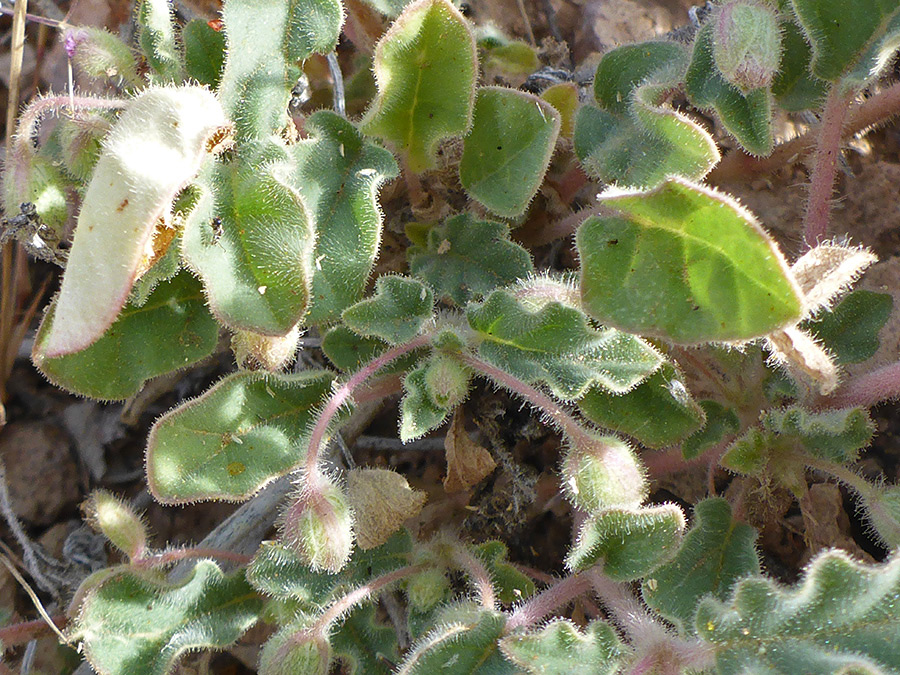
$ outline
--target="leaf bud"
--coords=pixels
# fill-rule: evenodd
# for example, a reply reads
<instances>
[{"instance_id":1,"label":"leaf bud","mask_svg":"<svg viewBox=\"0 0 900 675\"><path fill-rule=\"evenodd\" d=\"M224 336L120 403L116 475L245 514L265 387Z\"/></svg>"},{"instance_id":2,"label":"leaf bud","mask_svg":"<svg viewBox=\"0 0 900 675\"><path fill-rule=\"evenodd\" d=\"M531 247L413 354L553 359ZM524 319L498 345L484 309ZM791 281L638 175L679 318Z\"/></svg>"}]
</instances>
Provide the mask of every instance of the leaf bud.
<instances>
[{"instance_id":1,"label":"leaf bud","mask_svg":"<svg viewBox=\"0 0 900 675\"><path fill-rule=\"evenodd\" d=\"M283 541L297 552L314 571L322 570L335 573L342 569L351 555L354 541L353 524L353 513L341 488L326 477L318 477L315 491L303 488L297 500L284 512L280 528Z\"/></svg>"},{"instance_id":2,"label":"leaf bud","mask_svg":"<svg viewBox=\"0 0 900 675\"><path fill-rule=\"evenodd\" d=\"M120 77L126 82L132 85L141 85L141 80L137 73L136 62L131 49L120 39L104 29L92 27L73 27L66 30L63 35L63 42L66 53L78 70L93 78L115 78Z\"/></svg>"},{"instance_id":3,"label":"leaf bud","mask_svg":"<svg viewBox=\"0 0 900 675\"><path fill-rule=\"evenodd\" d=\"M407 582L406 591L411 608L422 613L429 611L445 599L450 589L450 584L444 569L429 568L411 577Z\"/></svg>"},{"instance_id":4,"label":"leaf bud","mask_svg":"<svg viewBox=\"0 0 900 675\"><path fill-rule=\"evenodd\" d=\"M441 354L437 354L430 359L426 367L424 377L427 393L432 402L440 408L451 409L463 402L468 394L470 374L466 367L453 357Z\"/></svg>"},{"instance_id":5,"label":"leaf bud","mask_svg":"<svg viewBox=\"0 0 900 675\"><path fill-rule=\"evenodd\" d=\"M564 487L573 503L578 507L590 513L613 507L635 508L646 498L647 488L644 472L631 448L624 442L614 437L606 436L592 439L590 444L571 444L564 457L562 470Z\"/></svg>"},{"instance_id":6,"label":"leaf bud","mask_svg":"<svg viewBox=\"0 0 900 675\"><path fill-rule=\"evenodd\" d=\"M268 640L261 650L259 671L260 675L324 675L328 673L331 654L330 645L326 637L319 632L307 628L305 624L312 623L312 618L304 617L300 621L296 621L284 627Z\"/></svg>"},{"instance_id":7,"label":"leaf bud","mask_svg":"<svg viewBox=\"0 0 900 675\"><path fill-rule=\"evenodd\" d=\"M132 560L141 556L146 548L147 536L144 524L128 505L107 491L103 490L95 490L82 505L86 520L93 528L105 535L114 546L122 551Z\"/></svg>"},{"instance_id":8,"label":"leaf bud","mask_svg":"<svg viewBox=\"0 0 900 675\"><path fill-rule=\"evenodd\" d=\"M723 5L716 16L713 31L713 54L716 65L725 79L744 91L767 87L771 84L780 64L781 50L781 35L775 10L767 4L750 0L736 0Z\"/></svg>"},{"instance_id":9,"label":"leaf bud","mask_svg":"<svg viewBox=\"0 0 900 675\"><path fill-rule=\"evenodd\" d=\"M236 361L241 368L255 370L262 369L272 372L278 372L284 369L293 359L298 347L301 332L298 323L285 336L269 336L247 331L237 331L233 336L231 345Z\"/></svg>"}]
</instances>

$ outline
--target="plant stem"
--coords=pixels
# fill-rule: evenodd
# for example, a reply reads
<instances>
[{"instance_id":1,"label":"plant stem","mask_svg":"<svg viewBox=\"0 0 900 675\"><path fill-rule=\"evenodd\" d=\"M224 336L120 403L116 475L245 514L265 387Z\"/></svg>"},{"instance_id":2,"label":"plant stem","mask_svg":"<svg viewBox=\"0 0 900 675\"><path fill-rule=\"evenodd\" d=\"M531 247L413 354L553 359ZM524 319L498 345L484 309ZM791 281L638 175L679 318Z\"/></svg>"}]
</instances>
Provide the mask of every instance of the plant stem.
<instances>
[{"instance_id":1,"label":"plant stem","mask_svg":"<svg viewBox=\"0 0 900 675\"><path fill-rule=\"evenodd\" d=\"M198 547L170 550L137 558L131 562L135 567L148 568L167 565L181 560L199 558L215 558L232 562L242 566L251 563L252 557L220 549Z\"/></svg>"},{"instance_id":2,"label":"plant stem","mask_svg":"<svg viewBox=\"0 0 900 675\"><path fill-rule=\"evenodd\" d=\"M461 544L457 543L453 548L452 561L469 575L477 588L481 605L487 609L492 610L496 608L496 598L490 576L484 565Z\"/></svg>"},{"instance_id":3,"label":"plant stem","mask_svg":"<svg viewBox=\"0 0 900 675\"><path fill-rule=\"evenodd\" d=\"M664 626L651 615L638 601L625 583L613 581L602 572L598 566L587 572L594 591L615 622L620 625L634 645L642 645L666 640L670 637Z\"/></svg>"},{"instance_id":4,"label":"plant stem","mask_svg":"<svg viewBox=\"0 0 900 675\"><path fill-rule=\"evenodd\" d=\"M18 645L26 643L34 639L38 639L54 632L44 619L37 619L0 628L0 644L5 649L9 649ZM67 620L66 616L62 615L58 615L51 618L57 629L61 630L66 626Z\"/></svg>"},{"instance_id":5,"label":"plant stem","mask_svg":"<svg viewBox=\"0 0 900 675\"><path fill-rule=\"evenodd\" d=\"M752 157L741 151L737 150L726 156L707 177L708 182L715 184L749 178L754 175L768 173L793 163L812 149L815 145L813 138L814 131L811 130L777 146L771 155L761 158ZM843 127L842 137L846 139L866 130L873 126L883 123L900 113L900 81L854 106L846 117L846 123Z\"/></svg>"},{"instance_id":6,"label":"plant stem","mask_svg":"<svg viewBox=\"0 0 900 675\"><path fill-rule=\"evenodd\" d=\"M596 443L596 439L569 413L557 402L536 388L499 369L471 354L463 353L457 356L462 362L485 375L501 386L517 395L544 414L549 422L555 426L576 445L586 447Z\"/></svg>"},{"instance_id":7,"label":"plant stem","mask_svg":"<svg viewBox=\"0 0 900 675\"><path fill-rule=\"evenodd\" d=\"M567 605L575 599L589 592L592 586L592 580L589 573L583 572L562 579L516 608L507 621L504 632L508 634L519 628L527 628L538 623L561 607Z\"/></svg>"},{"instance_id":8,"label":"plant stem","mask_svg":"<svg viewBox=\"0 0 900 675\"><path fill-rule=\"evenodd\" d=\"M810 183L807 207L804 219L804 237L808 247L813 247L825 237L828 228L836 165L841 151L842 129L852 97L842 92L839 85L835 85L827 97L820 125L815 161Z\"/></svg>"},{"instance_id":9,"label":"plant stem","mask_svg":"<svg viewBox=\"0 0 900 675\"><path fill-rule=\"evenodd\" d=\"M859 376L845 384L831 397L824 400L823 405L830 408L863 407L869 407L883 401L900 397L900 362L896 362Z\"/></svg>"}]
</instances>

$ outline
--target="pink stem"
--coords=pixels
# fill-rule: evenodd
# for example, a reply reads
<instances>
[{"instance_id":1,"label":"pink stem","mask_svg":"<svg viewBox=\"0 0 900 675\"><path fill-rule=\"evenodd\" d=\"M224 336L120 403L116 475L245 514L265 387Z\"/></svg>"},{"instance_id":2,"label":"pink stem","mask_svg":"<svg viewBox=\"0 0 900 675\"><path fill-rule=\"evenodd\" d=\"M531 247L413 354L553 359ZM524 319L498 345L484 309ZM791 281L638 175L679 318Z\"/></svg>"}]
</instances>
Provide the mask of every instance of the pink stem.
<instances>
[{"instance_id":1,"label":"pink stem","mask_svg":"<svg viewBox=\"0 0 900 675\"><path fill-rule=\"evenodd\" d=\"M869 407L883 401L900 397L900 362L896 362L859 376L842 386L836 394L824 401L823 405L830 408L863 407Z\"/></svg>"},{"instance_id":2,"label":"pink stem","mask_svg":"<svg viewBox=\"0 0 900 675\"><path fill-rule=\"evenodd\" d=\"M0 628L0 645L5 649L9 649L18 645L26 643L33 639L37 639L51 633L51 629L43 619L39 619L11 625ZM67 620L65 616L60 615L52 617L55 625L61 630L66 626Z\"/></svg>"},{"instance_id":3,"label":"pink stem","mask_svg":"<svg viewBox=\"0 0 900 675\"><path fill-rule=\"evenodd\" d=\"M180 560L199 558L215 558L232 562L242 565L247 565L251 562L252 557L224 550L209 548L188 548L165 551L151 555L138 558L132 561L133 565L140 568L148 568L167 565Z\"/></svg>"},{"instance_id":4,"label":"pink stem","mask_svg":"<svg viewBox=\"0 0 900 675\"><path fill-rule=\"evenodd\" d=\"M843 124L852 98L835 86L828 95L822 117L813 171L811 178L806 214L804 219L805 227L805 241L810 248L820 242L826 235L830 218L831 201L833 192L835 171L840 153Z\"/></svg>"},{"instance_id":5,"label":"pink stem","mask_svg":"<svg viewBox=\"0 0 900 675\"><path fill-rule=\"evenodd\" d=\"M483 564L467 550L462 544L454 547L452 558L453 562L465 571L471 578L478 590L482 606L490 610L495 609L497 602L490 576Z\"/></svg>"},{"instance_id":6,"label":"pink stem","mask_svg":"<svg viewBox=\"0 0 900 675\"><path fill-rule=\"evenodd\" d=\"M590 574L582 573L564 578L516 608L507 621L504 631L508 634L519 628L526 628L538 623L557 610L590 591L592 584Z\"/></svg>"},{"instance_id":7,"label":"pink stem","mask_svg":"<svg viewBox=\"0 0 900 675\"><path fill-rule=\"evenodd\" d=\"M371 361L353 375L334 392L317 420L310 437L305 463L306 477L306 491L320 492L320 483L321 477L318 466L318 458L333 419L344 405L350 400L355 390L381 368L402 356L428 344L431 338L429 334L423 334L406 343L390 349Z\"/></svg>"}]
</instances>

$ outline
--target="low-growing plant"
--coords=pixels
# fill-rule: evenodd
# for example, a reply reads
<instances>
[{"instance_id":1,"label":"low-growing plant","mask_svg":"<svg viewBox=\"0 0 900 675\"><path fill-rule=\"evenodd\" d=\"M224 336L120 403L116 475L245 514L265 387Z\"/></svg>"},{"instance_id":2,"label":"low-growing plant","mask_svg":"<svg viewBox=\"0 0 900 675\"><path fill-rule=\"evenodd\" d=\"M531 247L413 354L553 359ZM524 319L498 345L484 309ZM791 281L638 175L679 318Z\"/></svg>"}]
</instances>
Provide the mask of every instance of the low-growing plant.
<instances>
[{"instance_id":1,"label":"low-growing plant","mask_svg":"<svg viewBox=\"0 0 900 675\"><path fill-rule=\"evenodd\" d=\"M811 470L851 489L871 532L889 551L900 547L900 487L869 481L853 468L875 432L868 408L900 393L900 365L844 368L871 360L893 306L889 295L849 288L876 257L829 223L832 191L842 140L898 110L898 91L889 70L900 35L900 1L722 0L707 7L691 30L603 53L592 80L516 89L540 64L534 47L473 24L448 0L340 5L339 0L225 0L221 22L178 24L163 0L143 0L138 8L138 51L98 29L63 27L63 41L76 68L119 89L120 97L50 96L28 106L8 147L3 192L8 219L34 212L25 241L65 259L63 281L36 334L32 361L47 378L65 390L102 400L127 400L152 378L193 365L215 351L221 329L229 332L238 370L157 420L145 451L149 489L165 505L209 500L246 501L284 475L294 484L281 509L277 540L263 542L249 558L226 547L153 550L141 520L126 503L100 490L86 504L88 519L121 553L123 562L86 577L71 603L64 634L101 674L170 673L188 650L227 648L258 621L273 627L258 662L261 674L328 673L339 660L349 673L895 673L900 663L900 555L866 565L835 549L820 553L792 587L764 574L747 517L759 497L780 489L802 500ZM450 529L420 539L402 526L422 510L426 498L394 470L344 466L330 453L354 407L399 391L399 437L407 443L448 422L448 490L477 485L496 463L468 438L461 410L474 387L484 384L508 391L560 435L559 484L577 523L561 579L523 573L498 541L468 541ZM814 146L801 256L791 262L756 217L711 181L763 172ZM709 466L710 494L685 512L684 505L648 502L652 484L645 466ZM295 106L306 63L330 63L335 109L304 114ZM390 225L406 227L405 261L374 277L385 218L378 196L391 187ZM575 235L576 269L534 261L540 246ZM292 366L304 331L319 336L329 367ZM800 139L779 141L775 122L789 113L820 116ZM399 589L405 599L390 628L377 617L373 600ZM572 213L586 194L591 204L570 216L528 220L553 200ZM335 50L343 29L354 71L344 82ZM71 249L58 244L75 209L71 195L80 203ZM51 113L60 119L44 142L35 145L39 123ZM5 647L24 639L29 631L0 628ZM717 467L735 476L721 497L716 494ZM565 619L562 610L576 600L594 609ZM382 35L380 15L394 20Z\"/></svg>"}]
</instances>

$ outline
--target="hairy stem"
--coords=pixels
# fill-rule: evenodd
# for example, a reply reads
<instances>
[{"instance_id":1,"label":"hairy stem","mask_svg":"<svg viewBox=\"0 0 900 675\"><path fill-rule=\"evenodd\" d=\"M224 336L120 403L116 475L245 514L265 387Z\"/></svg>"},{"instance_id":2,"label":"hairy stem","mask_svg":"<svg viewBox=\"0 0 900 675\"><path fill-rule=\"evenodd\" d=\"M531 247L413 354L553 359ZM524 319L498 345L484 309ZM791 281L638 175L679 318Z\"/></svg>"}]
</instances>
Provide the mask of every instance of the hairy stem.
<instances>
[{"instance_id":1,"label":"hairy stem","mask_svg":"<svg viewBox=\"0 0 900 675\"><path fill-rule=\"evenodd\" d=\"M820 242L826 235L830 218L831 200L833 192L835 171L840 154L843 124L852 98L841 91L836 85L828 95L822 116L813 171L809 188L809 193L804 222L804 235L807 245L811 247Z\"/></svg>"},{"instance_id":2,"label":"hairy stem","mask_svg":"<svg viewBox=\"0 0 900 675\"><path fill-rule=\"evenodd\" d=\"M838 390L836 394L824 401L823 405L830 408L863 407L868 407L883 401L900 397L900 362L895 362L891 364L859 376L849 381Z\"/></svg>"},{"instance_id":3,"label":"hairy stem","mask_svg":"<svg viewBox=\"0 0 900 675\"><path fill-rule=\"evenodd\" d=\"M596 567L586 573L596 594L614 621L621 626L634 645L642 645L667 640L669 636L664 626L647 611L637 600L626 583L612 581Z\"/></svg>"},{"instance_id":4,"label":"hairy stem","mask_svg":"<svg viewBox=\"0 0 900 675\"><path fill-rule=\"evenodd\" d=\"M487 609L492 610L496 608L496 598L490 576L485 566L460 543L453 547L452 561L469 575L478 591L481 605Z\"/></svg>"},{"instance_id":5,"label":"hairy stem","mask_svg":"<svg viewBox=\"0 0 900 675\"><path fill-rule=\"evenodd\" d=\"M214 558L231 562L241 565L248 565L253 557L219 549L198 547L170 550L140 557L132 561L133 565L140 568L148 568L168 565L181 560L199 558Z\"/></svg>"},{"instance_id":6,"label":"hairy stem","mask_svg":"<svg viewBox=\"0 0 900 675\"><path fill-rule=\"evenodd\" d=\"M42 619L37 619L0 628L0 645L7 649L26 643L34 639L38 639L54 633L53 629ZM65 628L68 619L63 615L56 615L52 620L57 629L61 630Z\"/></svg>"},{"instance_id":7,"label":"hairy stem","mask_svg":"<svg viewBox=\"0 0 900 675\"><path fill-rule=\"evenodd\" d=\"M557 610L589 592L592 586L592 581L589 572L582 572L562 579L516 608L507 620L504 632L508 634L519 628L527 628L540 622Z\"/></svg>"},{"instance_id":8,"label":"hairy stem","mask_svg":"<svg viewBox=\"0 0 900 675\"><path fill-rule=\"evenodd\" d=\"M429 334L423 334L406 343L390 349L371 361L353 375L334 392L317 420L310 437L305 461L306 487L308 491L320 492L322 478L319 467L319 456L333 419L345 404L351 400L355 390L380 369L402 356L427 345L430 340Z\"/></svg>"}]
</instances>

